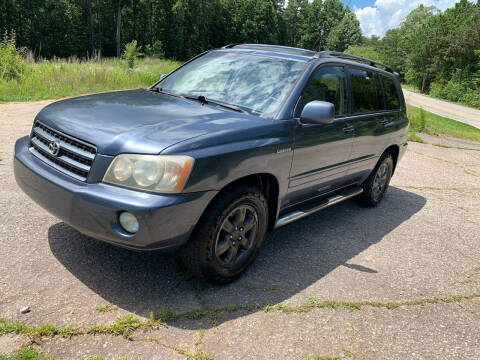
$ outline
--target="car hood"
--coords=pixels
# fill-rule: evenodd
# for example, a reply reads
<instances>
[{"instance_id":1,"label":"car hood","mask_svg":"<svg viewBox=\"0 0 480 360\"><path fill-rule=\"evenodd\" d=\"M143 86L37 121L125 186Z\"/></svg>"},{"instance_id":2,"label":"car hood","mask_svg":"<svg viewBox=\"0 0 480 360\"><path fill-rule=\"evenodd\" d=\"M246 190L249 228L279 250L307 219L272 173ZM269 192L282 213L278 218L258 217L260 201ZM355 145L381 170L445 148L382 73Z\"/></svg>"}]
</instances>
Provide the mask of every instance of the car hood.
<instances>
[{"instance_id":1,"label":"car hood","mask_svg":"<svg viewBox=\"0 0 480 360\"><path fill-rule=\"evenodd\" d=\"M228 129L251 127L265 122L267 120L255 116L235 112L221 108L160 93L140 89L134 90L104 93L68 99L53 103L46 107L37 115L36 119L44 124L71 136L92 144L96 146L99 153L110 155L115 155L121 153L134 153L157 154L171 145L205 134Z\"/></svg>"}]
</instances>

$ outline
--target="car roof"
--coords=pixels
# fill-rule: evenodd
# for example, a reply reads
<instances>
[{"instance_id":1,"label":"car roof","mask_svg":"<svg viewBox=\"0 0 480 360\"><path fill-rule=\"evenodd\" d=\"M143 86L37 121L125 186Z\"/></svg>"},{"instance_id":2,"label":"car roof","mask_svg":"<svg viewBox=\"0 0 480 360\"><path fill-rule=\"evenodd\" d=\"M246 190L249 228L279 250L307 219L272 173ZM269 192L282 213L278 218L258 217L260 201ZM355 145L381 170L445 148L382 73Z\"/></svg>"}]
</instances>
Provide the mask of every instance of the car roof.
<instances>
[{"instance_id":1,"label":"car roof","mask_svg":"<svg viewBox=\"0 0 480 360\"><path fill-rule=\"evenodd\" d=\"M324 51L316 52L309 50L300 48L276 45L260 44L231 44L223 47L220 49L227 49L234 51L253 53L259 54L267 56L272 56L290 59L300 61L309 61L321 59L336 59L341 60L342 63L359 66L358 65L374 70L378 70L396 75L389 66L373 60L345 53L330 51Z\"/></svg>"}]
</instances>

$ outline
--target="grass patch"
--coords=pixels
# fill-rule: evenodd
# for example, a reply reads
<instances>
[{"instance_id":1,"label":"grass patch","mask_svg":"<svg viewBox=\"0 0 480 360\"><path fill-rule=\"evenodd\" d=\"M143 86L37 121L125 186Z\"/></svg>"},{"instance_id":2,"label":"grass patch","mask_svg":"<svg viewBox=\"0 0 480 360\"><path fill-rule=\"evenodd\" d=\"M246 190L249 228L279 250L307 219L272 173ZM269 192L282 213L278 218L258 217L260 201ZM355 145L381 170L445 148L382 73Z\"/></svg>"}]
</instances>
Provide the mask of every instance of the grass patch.
<instances>
[{"instance_id":1,"label":"grass patch","mask_svg":"<svg viewBox=\"0 0 480 360\"><path fill-rule=\"evenodd\" d=\"M453 148L453 147L448 145L437 143L438 144L433 144L434 146L444 148Z\"/></svg>"},{"instance_id":2,"label":"grass patch","mask_svg":"<svg viewBox=\"0 0 480 360\"><path fill-rule=\"evenodd\" d=\"M414 132L409 132L407 139L407 141L413 142L424 143L426 142Z\"/></svg>"},{"instance_id":3,"label":"grass patch","mask_svg":"<svg viewBox=\"0 0 480 360\"><path fill-rule=\"evenodd\" d=\"M178 348L174 349L180 354L185 356L189 359L202 360L207 360L212 359L209 355L202 351L198 351L194 353L190 352L190 351Z\"/></svg>"},{"instance_id":4,"label":"grass patch","mask_svg":"<svg viewBox=\"0 0 480 360\"><path fill-rule=\"evenodd\" d=\"M107 334L120 335L127 339L131 338L132 333L139 328L143 328L148 327L146 323L137 318L132 315L127 315L118 317L112 325L103 325L103 324L95 326L87 330L87 334Z\"/></svg>"},{"instance_id":5,"label":"grass patch","mask_svg":"<svg viewBox=\"0 0 480 360\"><path fill-rule=\"evenodd\" d=\"M176 313L168 309L163 309L157 312L151 311L150 314L150 319L153 323L158 322L163 323L165 324L170 322L174 322L178 319L179 315Z\"/></svg>"},{"instance_id":6,"label":"grass patch","mask_svg":"<svg viewBox=\"0 0 480 360\"><path fill-rule=\"evenodd\" d=\"M9 321L0 317L0 335L11 333L23 335L36 335L42 337L61 336L67 338L78 335L95 334L107 334L119 336L129 339L137 329L152 329L162 322L174 321L179 318L185 318L194 320L209 317L215 326L219 314L223 312L234 312L242 310L253 311L261 310L265 312L301 313L308 312L314 309L330 309L343 308L351 310L358 310L368 306L393 310L400 307L411 306L423 306L429 304L459 303L464 300L476 298L480 296L477 294L468 296L454 295L442 298L437 297L397 302L346 301L326 300L320 300L316 297L310 297L306 303L297 306L264 304L248 304L243 306L229 305L215 309L196 309L182 313L177 313L167 310L162 310L156 313L151 312L149 320L144 321L132 315L119 316L113 324L99 324L87 329L82 329L74 327L60 327L50 324L45 324L34 326L15 321Z\"/></svg>"},{"instance_id":7,"label":"grass patch","mask_svg":"<svg viewBox=\"0 0 480 360\"><path fill-rule=\"evenodd\" d=\"M9 356L0 355L0 360L54 360L52 359L54 358L45 356L44 354L36 350L33 346L28 346L30 347L24 347L20 348L17 352Z\"/></svg>"},{"instance_id":8,"label":"grass patch","mask_svg":"<svg viewBox=\"0 0 480 360\"><path fill-rule=\"evenodd\" d=\"M443 148L451 148L461 150L478 151L480 151L480 148L477 149L475 148L461 147L453 146L442 144L437 143L432 145Z\"/></svg>"},{"instance_id":9,"label":"grass patch","mask_svg":"<svg viewBox=\"0 0 480 360\"><path fill-rule=\"evenodd\" d=\"M194 309L183 314L183 316L189 319L195 320L200 319L208 315L209 315L209 311L206 309Z\"/></svg>"},{"instance_id":10,"label":"grass patch","mask_svg":"<svg viewBox=\"0 0 480 360\"><path fill-rule=\"evenodd\" d=\"M129 69L126 60L113 58L100 61L68 61L64 60L50 61L45 61L38 63L27 63L23 76L12 79L0 79L0 102L23 101L28 101L57 98L121 89L144 88L152 85L158 78L160 74L170 72L180 65L179 61L161 60L154 58L139 59L134 69Z\"/></svg>"},{"instance_id":11,"label":"grass patch","mask_svg":"<svg viewBox=\"0 0 480 360\"><path fill-rule=\"evenodd\" d=\"M402 89L404 89L412 92L419 93L420 93L419 89L415 86L410 84L402 83L401 85Z\"/></svg>"},{"instance_id":12,"label":"grass patch","mask_svg":"<svg viewBox=\"0 0 480 360\"><path fill-rule=\"evenodd\" d=\"M103 313L113 311L118 309L119 308L115 305L109 304L103 304L105 305L100 305L96 307L96 310L101 313Z\"/></svg>"},{"instance_id":13,"label":"grass patch","mask_svg":"<svg viewBox=\"0 0 480 360\"><path fill-rule=\"evenodd\" d=\"M238 310L240 308L236 305L232 304L233 305L226 305L223 309L227 312L234 312Z\"/></svg>"},{"instance_id":14,"label":"grass patch","mask_svg":"<svg viewBox=\"0 0 480 360\"><path fill-rule=\"evenodd\" d=\"M476 151L480 151L480 149L476 148L462 147L457 147L457 149L461 150Z\"/></svg>"},{"instance_id":15,"label":"grass patch","mask_svg":"<svg viewBox=\"0 0 480 360\"><path fill-rule=\"evenodd\" d=\"M353 356L353 353L350 351L346 349L343 350L344 356L348 357Z\"/></svg>"},{"instance_id":16,"label":"grass patch","mask_svg":"<svg viewBox=\"0 0 480 360\"><path fill-rule=\"evenodd\" d=\"M429 112L422 109L411 106L407 106L407 112L410 123L410 127L409 131L412 132L426 133L430 135L436 135L440 134L458 138L476 141L480 141L480 129L464 123L440 116Z\"/></svg>"}]
</instances>

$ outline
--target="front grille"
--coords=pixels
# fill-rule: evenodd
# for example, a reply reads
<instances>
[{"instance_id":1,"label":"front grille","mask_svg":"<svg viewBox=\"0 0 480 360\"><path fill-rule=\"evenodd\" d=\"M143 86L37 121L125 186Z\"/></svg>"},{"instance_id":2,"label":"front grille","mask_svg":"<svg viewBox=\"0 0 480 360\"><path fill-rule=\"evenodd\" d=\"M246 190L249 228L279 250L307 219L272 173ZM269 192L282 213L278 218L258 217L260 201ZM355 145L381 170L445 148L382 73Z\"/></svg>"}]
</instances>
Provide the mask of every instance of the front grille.
<instances>
[{"instance_id":1,"label":"front grille","mask_svg":"<svg viewBox=\"0 0 480 360\"><path fill-rule=\"evenodd\" d=\"M51 166L64 173L81 181L86 181L91 167L96 154L96 149L94 146L59 132L48 127L37 121L34 125L31 136L31 144L30 151L37 157ZM53 143L53 148L58 145L58 152L51 149Z\"/></svg>"}]
</instances>

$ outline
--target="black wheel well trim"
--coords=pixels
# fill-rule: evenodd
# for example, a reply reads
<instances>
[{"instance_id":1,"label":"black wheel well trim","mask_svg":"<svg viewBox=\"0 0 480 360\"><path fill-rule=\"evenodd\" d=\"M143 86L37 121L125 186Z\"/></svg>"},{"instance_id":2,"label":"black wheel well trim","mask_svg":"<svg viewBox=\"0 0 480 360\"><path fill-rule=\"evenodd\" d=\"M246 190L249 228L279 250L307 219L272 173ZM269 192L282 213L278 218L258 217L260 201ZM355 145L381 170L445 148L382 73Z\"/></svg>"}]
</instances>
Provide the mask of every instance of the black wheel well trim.
<instances>
[{"instance_id":1,"label":"black wheel well trim","mask_svg":"<svg viewBox=\"0 0 480 360\"><path fill-rule=\"evenodd\" d=\"M268 231L274 230L273 229L278 216L279 186L279 182L276 176L270 173L255 173L234 180L230 182L221 189L210 202L207 208L213 203L215 199L231 189L231 188L242 185L253 185L259 188L267 200L269 217L268 222Z\"/></svg>"},{"instance_id":2,"label":"black wheel well trim","mask_svg":"<svg viewBox=\"0 0 480 360\"><path fill-rule=\"evenodd\" d=\"M392 174L394 173L397 165L400 149L401 148L397 145L395 144L388 147L387 147L383 153L383 154L388 153L392 156L393 162L394 164Z\"/></svg>"}]
</instances>

